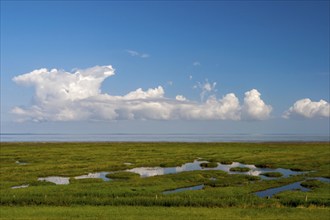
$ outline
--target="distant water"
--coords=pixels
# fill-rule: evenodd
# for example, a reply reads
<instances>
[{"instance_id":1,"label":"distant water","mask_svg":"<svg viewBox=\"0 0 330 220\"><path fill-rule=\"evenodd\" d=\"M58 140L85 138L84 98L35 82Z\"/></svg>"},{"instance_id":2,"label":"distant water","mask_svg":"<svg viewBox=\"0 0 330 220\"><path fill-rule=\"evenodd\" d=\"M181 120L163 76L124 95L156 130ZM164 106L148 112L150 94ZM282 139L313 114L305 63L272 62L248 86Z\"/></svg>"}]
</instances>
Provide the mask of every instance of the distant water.
<instances>
[{"instance_id":1,"label":"distant water","mask_svg":"<svg viewBox=\"0 0 330 220\"><path fill-rule=\"evenodd\" d=\"M280 142L284 141L293 142L330 142L330 135L312 135L290 134L230 134L232 135L224 134L0 134L0 141L3 142L268 142L266 141L275 142Z\"/></svg>"}]
</instances>

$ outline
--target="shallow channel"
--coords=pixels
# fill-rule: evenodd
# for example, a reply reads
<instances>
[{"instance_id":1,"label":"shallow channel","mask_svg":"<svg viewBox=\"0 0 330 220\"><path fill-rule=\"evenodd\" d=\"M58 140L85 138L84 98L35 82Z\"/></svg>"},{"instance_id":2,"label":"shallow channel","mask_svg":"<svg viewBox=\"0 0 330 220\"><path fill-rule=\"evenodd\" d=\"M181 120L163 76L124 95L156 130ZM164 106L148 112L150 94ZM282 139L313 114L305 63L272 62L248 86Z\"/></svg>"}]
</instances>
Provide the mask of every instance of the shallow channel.
<instances>
[{"instance_id":1,"label":"shallow channel","mask_svg":"<svg viewBox=\"0 0 330 220\"><path fill-rule=\"evenodd\" d=\"M301 183L304 181L298 181L300 182L295 182L290 184L274 188L272 188L265 190L257 192L254 194L262 198L269 197L271 197L276 194L284 191L295 190L299 190L303 192L306 192L311 190L311 189L301 186ZM321 177L318 177L314 178L309 178L306 180L313 180L315 179L321 181L321 182L330 183L330 179Z\"/></svg>"},{"instance_id":2,"label":"shallow channel","mask_svg":"<svg viewBox=\"0 0 330 220\"><path fill-rule=\"evenodd\" d=\"M194 190L199 190L203 189L205 185L203 184L199 185L193 186L190 187L178 188L177 189L164 191L163 194L169 194L181 192L185 191Z\"/></svg>"}]
</instances>

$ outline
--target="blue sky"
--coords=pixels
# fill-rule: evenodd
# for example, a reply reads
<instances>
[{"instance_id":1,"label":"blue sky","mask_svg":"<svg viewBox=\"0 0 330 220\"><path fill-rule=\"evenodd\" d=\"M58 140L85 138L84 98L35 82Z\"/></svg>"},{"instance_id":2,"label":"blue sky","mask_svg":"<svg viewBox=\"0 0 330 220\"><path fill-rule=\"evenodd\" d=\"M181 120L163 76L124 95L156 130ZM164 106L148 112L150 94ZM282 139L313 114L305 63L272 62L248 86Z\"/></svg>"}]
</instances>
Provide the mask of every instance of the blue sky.
<instances>
[{"instance_id":1,"label":"blue sky","mask_svg":"<svg viewBox=\"0 0 330 220\"><path fill-rule=\"evenodd\" d=\"M166 132L242 133L246 132L267 133L329 133L329 1L202 1L162 2L58 1L1 1L1 132L8 132ZM95 93L83 96L76 96L72 93L66 97L57 94L58 85L72 85L78 81L65 81L69 74L74 75L78 68L92 75L99 71L106 71L109 64L114 70L114 75L104 77L95 88L89 85L69 87L80 91L94 89ZM31 74L13 81L13 78L47 67L42 76L53 75L52 78L32 78ZM41 87L43 95L37 94ZM225 109L225 105L231 105L230 109ZM78 113L71 113L75 109L79 109ZM145 93L137 92L138 87ZM224 99L227 94L235 94ZM130 98L124 97L131 92ZM68 109L63 113L63 106ZM49 73L55 68L57 72ZM97 67L93 71L88 68Z\"/></svg>"}]
</instances>

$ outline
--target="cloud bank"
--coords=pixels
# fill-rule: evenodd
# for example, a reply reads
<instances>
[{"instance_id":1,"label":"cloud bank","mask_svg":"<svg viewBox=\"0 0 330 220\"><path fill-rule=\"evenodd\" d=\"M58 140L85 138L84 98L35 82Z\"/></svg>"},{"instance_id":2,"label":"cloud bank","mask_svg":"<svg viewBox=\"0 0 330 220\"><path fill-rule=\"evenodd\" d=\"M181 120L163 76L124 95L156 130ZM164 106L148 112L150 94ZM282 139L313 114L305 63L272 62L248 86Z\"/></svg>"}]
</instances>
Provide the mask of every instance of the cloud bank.
<instances>
[{"instance_id":1,"label":"cloud bank","mask_svg":"<svg viewBox=\"0 0 330 220\"><path fill-rule=\"evenodd\" d=\"M246 92L242 106L234 93L230 93L225 95L219 99L214 95L208 96L205 101L197 102L189 100L182 95L178 95L174 98L169 98L165 97L165 92L162 86L145 90L139 88L122 96L116 96L101 92L101 84L107 78L114 75L115 72L112 66L96 66L91 68L76 71L72 73L61 70L54 69L50 70L44 69L35 70L31 72L13 78L14 82L21 85L32 86L35 88L35 95L32 104L29 106L12 108L12 111L20 121L32 120L33 121L68 121L91 120L184 120L263 120L269 118L272 110L271 106L264 103L259 92L255 89ZM207 92L215 91L215 83L211 84L207 82L199 85L205 98Z\"/></svg>"},{"instance_id":2,"label":"cloud bank","mask_svg":"<svg viewBox=\"0 0 330 220\"><path fill-rule=\"evenodd\" d=\"M329 118L330 116L330 104L322 99L318 102L314 102L307 98L296 101L293 105L293 106L289 108L289 110L284 113L283 117L286 118L296 117L309 118Z\"/></svg>"}]
</instances>

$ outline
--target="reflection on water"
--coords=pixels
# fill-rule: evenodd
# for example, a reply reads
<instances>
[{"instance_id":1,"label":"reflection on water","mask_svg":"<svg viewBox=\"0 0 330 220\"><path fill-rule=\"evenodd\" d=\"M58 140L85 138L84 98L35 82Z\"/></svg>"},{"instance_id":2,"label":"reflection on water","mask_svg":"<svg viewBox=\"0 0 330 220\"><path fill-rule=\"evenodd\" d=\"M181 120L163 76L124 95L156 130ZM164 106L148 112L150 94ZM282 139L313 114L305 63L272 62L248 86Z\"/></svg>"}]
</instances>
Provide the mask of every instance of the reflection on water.
<instances>
[{"instance_id":1,"label":"reflection on water","mask_svg":"<svg viewBox=\"0 0 330 220\"><path fill-rule=\"evenodd\" d=\"M196 160L191 163L186 163L181 166L173 167L142 167L129 169L125 171L137 173L142 177L149 177L158 175L173 174L187 171L206 170L221 170L226 172L230 174L242 174L255 176L259 176L263 179L273 179L277 177L268 177L259 174L266 172L278 172L282 174L282 177L287 177L291 175L296 175L304 173L299 171L293 171L289 169L278 168L274 169L270 168L258 168L254 165L247 164L243 164L238 162L234 162L231 164L224 164L218 163L218 166L213 168L203 168L199 165L202 163L208 163L208 161L202 161ZM250 169L249 171L245 172L233 172L229 169L234 167L246 167Z\"/></svg>"},{"instance_id":2,"label":"reflection on water","mask_svg":"<svg viewBox=\"0 0 330 220\"><path fill-rule=\"evenodd\" d=\"M169 194L181 192L191 190L200 190L204 188L204 184L199 185L190 187L188 187L180 188L172 190L164 191L163 194Z\"/></svg>"},{"instance_id":3,"label":"reflection on water","mask_svg":"<svg viewBox=\"0 0 330 220\"><path fill-rule=\"evenodd\" d=\"M90 173L86 175L84 175L73 177L76 179L80 179L95 178L100 178L105 181L110 181L111 179L106 177L106 175L110 173L111 172L100 172L96 173Z\"/></svg>"},{"instance_id":4,"label":"reflection on water","mask_svg":"<svg viewBox=\"0 0 330 220\"><path fill-rule=\"evenodd\" d=\"M265 190L257 192L254 194L262 198L267 197L271 197L275 194L285 191L292 190L299 190L305 192L310 191L310 189L305 187L301 186L301 183L304 181L301 181L297 182L283 186L278 187ZM315 179L323 182L330 183L330 179L321 177L317 177L315 178L308 178L308 180L313 179Z\"/></svg>"},{"instance_id":5,"label":"reflection on water","mask_svg":"<svg viewBox=\"0 0 330 220\"><path fill-rule=\"evenodd\" d=\"M69 184L69 179L71 178L67 177L51 176L50 177L40 178L38 178L38 181L45 181L55 183L57 185L65 185Z\"/></svg>"}]
</instances>

